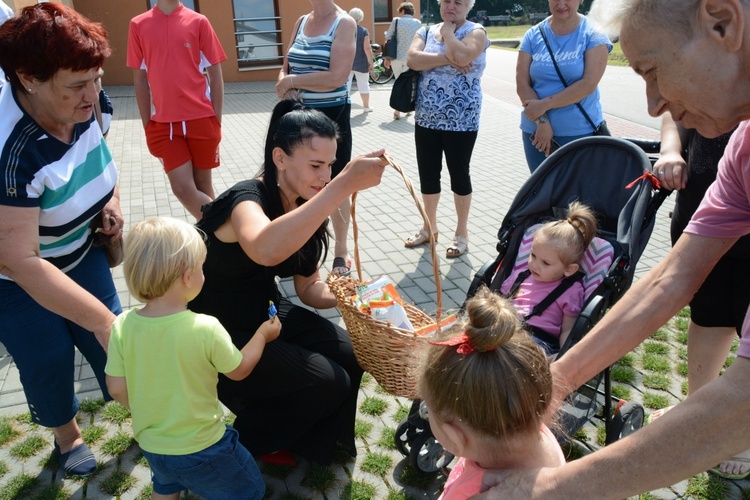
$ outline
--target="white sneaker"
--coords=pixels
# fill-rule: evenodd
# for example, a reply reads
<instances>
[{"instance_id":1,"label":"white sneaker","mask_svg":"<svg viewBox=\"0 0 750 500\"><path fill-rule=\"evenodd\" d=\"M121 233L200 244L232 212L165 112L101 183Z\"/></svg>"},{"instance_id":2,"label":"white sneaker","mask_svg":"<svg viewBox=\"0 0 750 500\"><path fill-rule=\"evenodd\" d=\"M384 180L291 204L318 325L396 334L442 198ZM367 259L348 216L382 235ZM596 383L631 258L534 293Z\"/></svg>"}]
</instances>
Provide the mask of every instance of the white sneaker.
<instances>
[{"instance_id":1,"label":"white sneaker","mask_svg":"<svg viewBox=\"0 0 750 500\"><path fill-rule=\"evenodd\" d=\"M365 113L368 113L373 111L373 109L369 107L367 107L363 109L364 114Z\"/></svg>"}]
</instances>

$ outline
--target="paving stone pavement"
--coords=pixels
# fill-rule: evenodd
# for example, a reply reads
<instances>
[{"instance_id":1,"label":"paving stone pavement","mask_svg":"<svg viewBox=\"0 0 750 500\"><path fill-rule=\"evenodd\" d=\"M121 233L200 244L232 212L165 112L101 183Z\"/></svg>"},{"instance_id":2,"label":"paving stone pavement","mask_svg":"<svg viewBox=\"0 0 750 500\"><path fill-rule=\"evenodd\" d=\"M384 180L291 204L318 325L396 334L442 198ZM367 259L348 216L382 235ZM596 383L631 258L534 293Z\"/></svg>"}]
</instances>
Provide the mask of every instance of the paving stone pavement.
<instances>
[{"instance_id":1,"label":"paving stone pavement","mask_svg":"<svg viewBox=\"0 0 750 500\"><path fill-rule=\"evenodd\" d=\"M469 253L455 260L445 259L445 247L455 223L451 196L441 199L439 218L444 236L437 245L444 308L455 309L462 303L474 272L486 261L495 257L496 232L508 206L528 175L518 129L520 107L511 85L495 81L486 85L480 131L472 162L472 176L475 190L470 221L471 245ZM346 461L323 470L302 462L298 467L285 470L263 467L270 498L438 498L446 476L416 477L398 452L377 443L388 439L388 428L393 430L411 401L388 395L372 379L361 388L359 403L380 400L388 407L378 416L359 411L358 420L363 437L357 440L359 454L356 461ZM403 240L421 227L421 219L398 173L387 170L381 185L359 195L357 203L362 265L367 278L386 273L397 283L399 291L409 300L430 313L436 308L435 283L428 248L404 249ZM89 413L81 412L81 427L101 427L105 435L93 448L104 470L86 482L63 479L61 472L43 466L52 449L51 433L14 417L12 426L23 434L18 440L38 435L41 451L30 459L19 459L11 446L0 446L0 473L4 462L9 470L0 477L0 498L11 498L20 473L36 480L36 487L19 494L15 498L110 498L116 495L102 490L118 470L134 477L134 483L118 497L126 499L143 497L149 484L149 471L143 460L138 460L138 447L127 442L123 455L111 455L104 451L104 442L130 430L128 422L118 423L106 419L106 409L96 409ZM120 194L127 227L147 217L161 215L193 220L173 195L159 162L148 154L132 87L107 87L116 111L108 141L120 170ZM264 136L271 110L276 101L272 83L227 83L223 121L222 166L213 173L216 193L259 172ZM371 99L372 113L363 113L358 93L353 94L352 124L355 154L383 147L403 166L411 179L418 181L413 141L414 117L394 121L388 103L390 84L372 86ZM22 416L27 410L17 370L7 353L0 345L0 415ZM659 212L656 228L637 270L639 277L662 258L669 249L667 206ZM89 365L78 354L75 376L76 392L81 400L95 400L101 396ZM613 135L659 139L656 130L607 116ZM120 267L112 271L124 310L138 304L127 291ZM655 498L677 498L685 493L685 482L652 493ZM343 325L338 311L330 310L319 313ZM385 460L387 470L379 475L371 472L379 460ZM280 282L286 294L296 300L291 281ZM444 193L451 193L444 175ZM330 257L322 274L330 270Z\"/></svg>"}]
</instances>

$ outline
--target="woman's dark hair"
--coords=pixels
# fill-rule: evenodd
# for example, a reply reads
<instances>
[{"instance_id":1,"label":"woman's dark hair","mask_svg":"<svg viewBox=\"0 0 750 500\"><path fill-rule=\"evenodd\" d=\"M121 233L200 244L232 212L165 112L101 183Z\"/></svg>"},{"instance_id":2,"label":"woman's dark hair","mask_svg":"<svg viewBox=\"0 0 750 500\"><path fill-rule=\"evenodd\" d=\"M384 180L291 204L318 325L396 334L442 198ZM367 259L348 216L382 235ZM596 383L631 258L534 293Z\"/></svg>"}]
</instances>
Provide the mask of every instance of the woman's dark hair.
<instances>
[{"instance_id":1,"label":"woman's dark hair","mask_svg":"<svg viewBox=\"0 0 750 500\"><path fill-rule=\"evenodd\" d=\"M414 15L415 11L414 5L410 2L403 2L399 7L398 11L408 15Z\"/></svg>"},{"instance_id":2,"label":"woman's dark hair","mask_svg":"<svg viewBox=\"0 0 750 500\"><path fill-rule=\"evenodd\" d=\"M268 217L272 220L285 213L278 184L278 171L273 159L273 152L276 147L280 148L288 155L292 155L295 149L301 145L308 144L316 137L329 138L339 141L339 132L337 124L320 111L305 107L298 101L286 99L280 101L273 109L266 138L264 152L264 162L261 173L263 182L269 195ZM328 234L327 227L327 219L318 229L312 238L316 241L319 256L325 259L328 249ZM298 198L297 205L303 204L306 200Z\"/></svg>"},{"instance_id":3,"label":"woman's dark hair","mask_svg":"<svg viewBox=\"0 0 750 500\"><path fill-rule=\"evenodd\" d=\"M41 3L22 9L18 15L5 22L0 28L0 64L8 80L15 90L26 91L15 72L17 71L41 81L48 81L58 70L85 71L95 68L100 68L111 52L107 39L107 33L102 24L90 21L69 7L55 3Z\"/></svg>"}]
</instances>

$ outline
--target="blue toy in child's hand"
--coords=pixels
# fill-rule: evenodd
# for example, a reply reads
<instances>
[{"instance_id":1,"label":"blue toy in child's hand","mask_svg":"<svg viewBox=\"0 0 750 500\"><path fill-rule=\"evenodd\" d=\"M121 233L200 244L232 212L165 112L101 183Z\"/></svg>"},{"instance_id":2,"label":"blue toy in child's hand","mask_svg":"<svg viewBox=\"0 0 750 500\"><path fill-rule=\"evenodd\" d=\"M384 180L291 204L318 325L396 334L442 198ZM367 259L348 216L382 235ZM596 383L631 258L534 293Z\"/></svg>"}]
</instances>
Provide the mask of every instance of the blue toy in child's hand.
<instances>
[{"instance_id":1,"label":"blue toy in child's hand","mask_svg":"<svg viewBox=\"0 0 750 500\"><path fill-rule=\"evenodd\" d=\"M278 315L277 314L277 310L273 301L269 300L269 302L268 315L269 319L273 318Z\"/></svg>"}]
</instances>

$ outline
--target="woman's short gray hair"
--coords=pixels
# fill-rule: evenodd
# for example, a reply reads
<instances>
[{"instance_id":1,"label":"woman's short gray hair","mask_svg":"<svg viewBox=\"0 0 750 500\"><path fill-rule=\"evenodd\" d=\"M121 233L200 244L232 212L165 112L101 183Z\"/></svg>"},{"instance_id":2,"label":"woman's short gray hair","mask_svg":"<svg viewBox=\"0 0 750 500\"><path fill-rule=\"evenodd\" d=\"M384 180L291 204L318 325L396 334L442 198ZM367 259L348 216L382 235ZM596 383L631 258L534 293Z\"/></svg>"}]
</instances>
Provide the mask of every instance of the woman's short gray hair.
<instances>
[{"instance_id":1,"label":"woman's short gray hair","mask_svg":"<svg viewBox=\"0 0 750 500\"><path fill-rule=\"evenodd\" d=\"M364 12L359 8L355 7L355 8L350 9L349 14L353 19L359 23L360 22L364 19Z\"/></svg>"},{"instance_id":2,"label":"woman's short gray hair","mask_svg":"<svg viewBox=\"0 0 750 500\"><path fill-rule=\"evenodd\" d=\"M689 38L693 35L695 16L702 0L594 0L591 9L587 15L588 20L600 31L611 37L617 37L624 27L643 29L663 29L668 26L671 32L685 39Z\"/></svg>"},{"instance_id":3,"label":"woman's short gray hair","mask_svg":"<svg viewBox=\"0 0 750 500\"><path fill-rule=\"evenodd\" d=\"M475 0L466 0L468 7L467 14L472 9L475 3ZM441 2L441 0L437 0L439 5Z\"/></svg>"}]
</instances>

